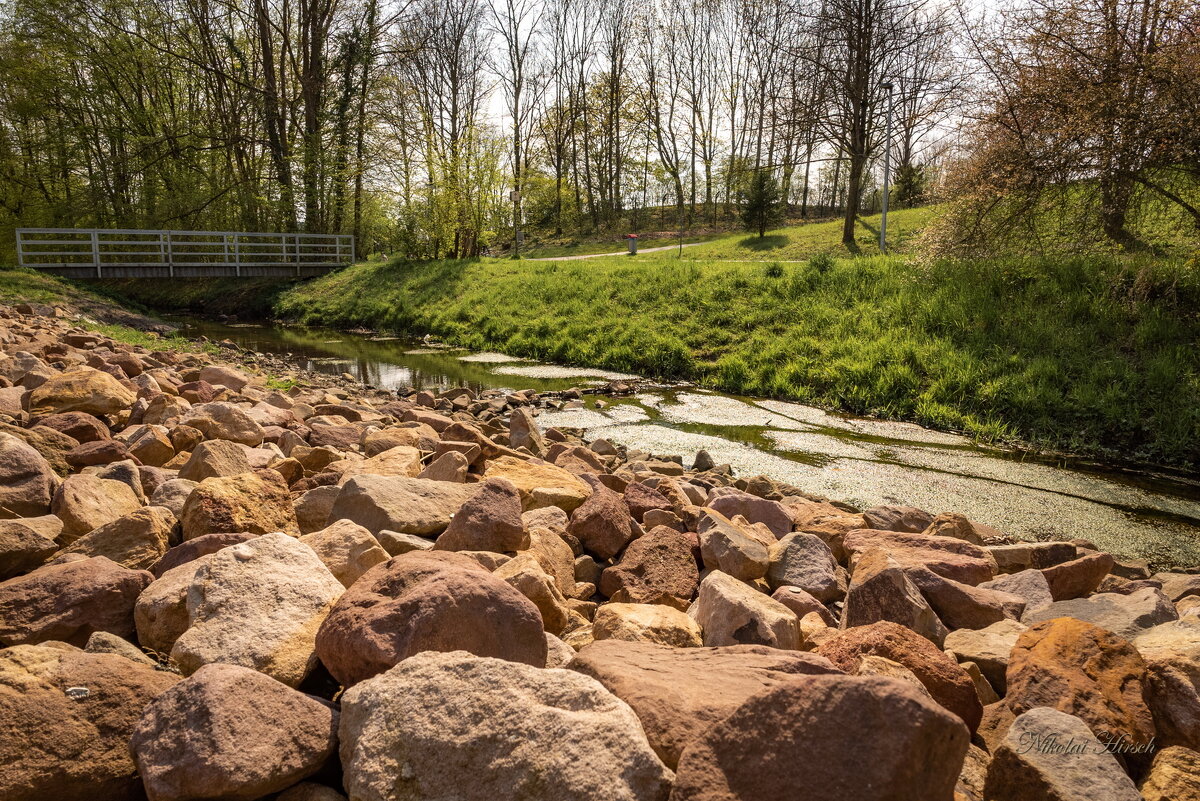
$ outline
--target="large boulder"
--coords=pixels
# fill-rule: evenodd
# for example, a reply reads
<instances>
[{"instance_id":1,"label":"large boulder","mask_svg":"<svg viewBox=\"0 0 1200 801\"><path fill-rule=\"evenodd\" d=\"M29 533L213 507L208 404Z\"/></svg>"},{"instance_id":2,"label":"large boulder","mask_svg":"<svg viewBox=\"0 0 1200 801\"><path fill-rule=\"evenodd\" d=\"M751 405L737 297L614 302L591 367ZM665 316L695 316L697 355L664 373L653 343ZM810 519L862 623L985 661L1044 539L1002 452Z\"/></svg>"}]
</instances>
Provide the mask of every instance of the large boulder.
<instances>
[{"instance_id":1,"label":"large boulder","mask_svg":"<svg viewBox=\"0 0 1200 801\"><path fill-rule=\"evenodd\" d=\"M931 536L915 533L863 529L849 532L843 540L843 546L853 557L872 548L881 548L903 567L924 567L941 576L970 585L975 585L993 578L996 564L986 549L952 537Z\"/></svg>"},{"instance_id":2,"label":"large boulder","mask_svg":"<svg viewBox=\"0 0 1200 801\"><path fill-rule=\"evenodd\" d=\"M713 571L701 582L697 599L688 612L700 625L704 636L704 645L715 646L742 644L766 645L786 650L800 648L799 621L791 610L771 597L720 571Z\"/></svg>"},{"instance_id":3,"label":"large boulder","mask_svg":"<svg viewBox=\"0 0 1200 801\"><path fill-rule=\"evenodd\" d=\"M979 629L1005 619L1019 619L1027 604L1025 598L1001 591L962 583L948 579L924 568L911 567L905 571L908 578L917 588L944 624L951 629L966 628Z\"/></svg>"},{"instance_id":4,"label":"large boulder","mask_svg":"<svg viewBox=\"0 0 1200 801\"><path fill-rule=\"evenodd\" d=\"M220 662L254 668L290 686L297 686L316 663L314 642L318 628L344 588L309 547L278 531L218 550L197 571L187 591L188 629L175 641L170 658L188 676L207 663Z\"/></svg>"},{"instance_id":5,"label":"large boulder","mask_svg":"<svg viewBox=\"0 0 1200 801\"><path fill-rule=\"evenodd\" d=\"M167 659L176 641L187 629L190 623L187 605L188 591L198 571L210 561L214 551L196 557L164 571L138 595L134 607L134 619L139 645L157 654L163 661Z\"/></svg>"},{"instance_id":6,"label":"large boulder","mask_svg":"<svg viewBox=\"0 0 1200 801\"><path fill-rule=\"evenodd\" d=\"M8 518L43 515L50 511L51 505L59 480L53 468L39 452L20 438L0 432L0 518Z\"/></svg>"},{"instance_id":7,"label":"large boulder","mask_svg":"<svg viewBox=\"0 0 1200 801\"><path fill-rule=\"evenodd\" d=\"M171 478L155 487L148 501L149 505L167 507L178 520L182 516L183 508L187 498L198 483L187 479Z\"/></svg>"},{"instance_id":8,"label":"large boulder","mask_svg":"<svg viewBox=\"0 0 1200 801\"><path fill-rule=\"evenodd\" d=\"M534 555L528 552L522 552L493 568L487 561L480 562L491 568L493 576L504 581L516 589L536 606L541 617L544 630L555 635L564 635L569 631L585 627L587 620L568 606L567 600L550 574L546 572ZM475 558L482 556L492 556L491 552L476 552Z\"/></svg>"},{"instance_id":9,"label":"large boulder","mask_svg":"<svg viewBox=\"0 0 1200 801\"><path fill-rule=\"evenodd\" d=\"M184 539L191 539L205 534L227 532L246 532L260 534L279 532L298 535L299 530L294 509L286 483L280 474L269 469L229 476L208 478L198 484L187 497L180 520Z\"/></svg>"},{"instance_id":10,"label":"large boulder","mask_svg":"<svg viewBox=\"0 0 1200 801\"><path fill-rule=\"evenodd\" d=\"M515 484L522 496L523 506L526 510L548 506L556 506L569 512L575 510L591 495L592 487L565 469L537 460L526 460L506 455L488 461L484 474L484 478L503 477Z\"/></svg>"},{"instance_id":11,"label":"large boulder","mask_svg":"<svg viewBox=\"0 0 1200 801\"><path fill-rule=\"evenodd\" d=\"M983 710L971 678L964 669L925 638L895 623L881 622L847 629L821 642L815 653L827 658L842 671L851 672L856 670L862 657L868 655L881 656L906 667L918 678L936 701L962 719L973 733L979 725Z\"/></svg>"},{"instance_id":12,"label":"large boulder","mask_svg":"<svg viewBox=\"0 0 1200 801\"><path fill-rule=\"evenodd\" d=\"M69 544L91 531L115 520L140 508L142 504L136 493L124 482L88 474L71 475L59 486L52 503L52 512L63 521L62 543Z\"/></svg>"},{"instance_id":13,"label":"large boulder","mask_svg":"<svg viewBox=\"0 0 1200 801\"><path fill-rule=\"evenodd\" d=\"M1200 754L1194 750L1178 746L1161 749L1155 756L1148 775L1144 778L1139 788L1143 801L1200 801Z\"/></svg>"},{"instance_id":14,"label":"large boulder","mask_svg":"<svg viewBox=\"0 0 1200 801\"><path fill-rule=\"evenodd\" d=\"M864 522L868 528L879 530L913 533L919 533L927 530L932 527L936 518L927 512L916 507L892 505L882 505L867 509L863 513Z\"/></svg>"},{"instance_id":15,"label":"large boulder","mask_svg":"<svg viewBox=\"0 0 1200 801\"><path fill-rule=\"evenodd\" d=\"M684 750L679 762L671 801L832 801L843 798L858 801L951 801L969 744L969 734L962 722L907 682L884 676L801 676L752 696L728 717L705 731Z\"/></svg>"},{"instance_id":16,"label":"large boulder","mask_svg":"<svg viewBox=\"0 0 1200 801\"><path fill-rule=\"evenodd\" d=\"M338 715L330 705L299 692L255 670L231 664L209 664L162 693L147 706L133 730L130 748L149 797L155 801L249 801L280 791L317 772L336 750Z\"/></svg>"},{"instance_id":17,"label":"large boulder","mask_svg":"<svg viewBox=\"0 0 1200 801\"><path fill-rule=\"evenodd\" d=\"M818 536L802 532L788 534L770 547L769 557L770 564L765 577L773 590L783 586L799 587L823 603L842 599L846 589L838 580L836 560L829 546Z\"/></svg>"},{"instance_id":18,"label":"large boulder","mask_svg":"<svg viewBox=\"0 0 1200 801\"><path fill-rule=\"evenodd\" d=\"M203 555L216 552L222 548L252 539L259 535L247 532L219 532L193 538L171 548L150 570L156 577L160 577L172 568L196 559Z\"/></svg>"},{"instance_id":19,"label":"large boulder","mask_svg":"<svg viewBox=\"0 0 1200 801\"><path fill-rule=\"evenodd\" d=\"M373 567L349 588L332 610L317 634L317 652L328 671L346 687L382 672L421 651L461 651L539 666L546 664L546 643L541 616L534 603L469 557L453 552L411 551Z\"/></svg>"},{"instance_id":20,"label":"large boulder","mask_svg":"<svg viewBox=\"0 0 1200 801\"><path fill-rule=\"evenodd\" d=\"M1014 620L1005 619L979 630L963 629L954 631L947 635L943 644L945 649L954 653L960 660L974 662L994 689L1001 694L1006 692L1006 674L1010 652L1027 626Z\"/></svg>"},{"instance_id":21,"label":"large boulder","mask_svg":"<svg viewBox=\"0 0 1200 801\"><path fill-rule=\"evenodd\" d=\"M83 648L92 632L104 631L129 639L134 633L133 607L138 595L154 578L148 571L127 569L100 555L43 566L32 572L0 583L0 646L33 644L57 639Z\"/></svg>"},{"instance_id":22,"label":"large boulder","mask_svg":"<svg viewBox=\"0 0 1200 801\"><path fill-rule=\"evenodd\" d=\"M387 560L389 555L366 529L348 520L339 520L321 530L300 537L300 541L311 548L331 572L347 588L370 568Z\"/></svg>"},{"instance_id":23,"label":"large boulder","mask_svg":"<svg viewBox=\"0 0 1200 801\"><path fill-rule=\"evenodd\" d=\"M130 801L141 797L141 782L128 748L129 738L145 706L179 679L176 675L112 654L86 653L80 650L46 646L23 645L0 650L0 765L0 797L8 801Z\"/></svg>"},{"instance_id":24,"label":"large boulder","mask_svg":"<svg viewBox=\"0 0 1200 801\"><path fill-rule=\"evenodd\" d=\"M607 603L597 609L593 620L592 633L594 640L615 639L655 643L675 647L697 647L702 645L702 633L698 624L683 611L661 604Z\"/></svg>"},{"instance_id":25,"label":"large boulder","mask_svg":"<svg viewBox=\"0 0 1200 801\"><path fill-rule=\"evenodd\" d=\"M906 627L929 639L940 646L947 633L947 629L917 588L908 578L901 566L882 549L874 548L860 554L846 598L843 622L846 627L862 626L881 621L890 621Z\"/></svg>"},{"instance_id":26,"label":"large boulder","mask_svg":"<svg viewBox=\"0 0 1200 801\"><path fill-rule=\"evenodd\" d=\"M1010 726L988 767L984 796L990 801L1025 801L1036 798L1040 801L1141 801L1141 797L1132 781L1112 754L1108 752L1089 727L1079 718L1051 708L1039 707L1020 714Z\"/></svg>"},{"instance_id":27,"label":"large boulder","mask_svg":"<svg viewBox=\"0 0 1200 801\"><path fill-rule=\"evenodd\" d=\"M1005 704L1017 716L1036 707L1051 707L1081 719L1094 731L1125 737L1134 745L1145 745L1154 737L1155 731L1151 713L1143 697L1146 678L1146 663L1130 643L1108 631L1074 618L1057 618L1031 627L1020 635L1009 657Z\"/></svg>"},{"instance_id":28,"label":"large boulder","mask_svg":"<svg viewBox=\"0 0 1200 801\"><path fill-rule=\"evenodd\" d=\"M730 519L736 516L741 516L751 524L760 523L766 526L777 539L782 538L791 531L793 523L791 515L783 504L747 493L727 488L723 488L705 504L708 508L720 513Z\"/></svg>"},{"instance_id":29,"label":"large boulder","mask_svg":"<svg viewBox=\"0 0 1200 801\"><path fill-rule=\"evenodd\" d=\"M345 483L337 495L329 512L329 521L347 519L362 526L375 535L384 530L424 536L436 535L444 531L460 508L478 489L478 485L472 485L397 476L377 476L364 475L354 477Z\"/></svg>"},{"instance_id":30,"label":"large boulder","mask_svg":"<svg viewBox=\"0 0 1200 801\"><path fill-rule=\"evenodd\" d=\"M699 574L689 541L683 534L666 526L657 526L628 545L617 564L604 570L601 575L599 590L613 602L667 604L684 610L699 586Z\"/></svg>"},{"instance_id":31,"label":"large boulder","mask_svg":"<svg viewBox=\"0 0 1200 801\"><path fill-rule=\"evenodd\" d=\"M232 476L252 470L245 448L234 442L222 439L215 439L199 443L192 452L186 463L179 469L178 478L200 483L207 478Z\"/></svg>"},{"instance_id":32,"label":"large boulder","mask_svg":"<svg viewBox=\"0 0 1200 801\"><path fill-rule=\"evenodd\" d=\"M1101 593L1087 597L1055 602L1026 614L1021 619L1027 626L1060 617L1070 617L1087 622L1109 631L1123 638L1131 640L1139 634L1160 624L1176 620L1179 614L1167 597L1158 588L1146 587L1129 594Z\"/></svg>"},{"instance_id":33,"label":"large boulder","mask_svg":"<svg viewBox=\"0 0 1200 801\"><path fill-rule=\"evenodd\" d=\"M25 525L19 520L0 520L0 582L42 566L58 549L58 544L52 539Z\"/></svg>"},{"instance_id":34,"label":"large boulder","mask_svg":"<svg viewBox=\"0 0 1200 801\"><path fill-rule=\"evenodd\" d=\"M806 674L822 674L839 672L828 660L812 654L751 645L681 649L643 642L600 640L583 647L567 667L595 678L634 709L653 748L669 767L675 767L684 748L708 728L734 712L746 699L764 690Z\"/></svg>"},{"instance_id":35,"label":"large boulder","mask_svg":"<svg viewBox=\"0 0 1200 801\"><path fill-rule=\"evenodd\" d=\"M493 478L483 482L471 497L466 500L454 515L446 529L437 539L434 548L438 550L510 552L527 549L530 544L530 537L521 518L522 510L521 498L516 486L504 478Z\"/></svg>"},{"instance_id":36,"label":"large boulder","mask_svg":"<svg viewBox=\"0 0 1200 801\"><path fill-rule=\"evenodd\" d=\"M264 430L244 410L234 404L222 402L202 403L191 407L180 420L180 424L199 430L208 440L221 439L257 448L264 440Z\"/></svg>"},{"instance_id":37,"label":"large boulder","mask_svg":"<svg viewBox=\"0 0 1200 801\"><path fill-rule=\"evenodd\" d=\"M699 538L702 559L706 568L720 571L741 580L750 581L764 577L769 567L769 547L775 543L774 535L764 526L751 524L743 518L730 519L716 511L709 511L705 515L700 527Z\"/></svg>"},{"instance_id":38,"label":"large boulder","mask_svg":"<svg viewBox=\"0 0 1200 801\"><path fill-rule=\"evenodd\" d=\"M148 506L136 510L89 532L64 549L64 553L80 554L86 557L104 556L127 568L138 570L147 570L156 564L168 550L171 533L177 521L169 509L164 507Z\"/></svg>"},{"instance_id":39,"label":"large boulder","mask_svg":"<svg viewBox=\"0 0 1200 801\"><path fill-rule=\"evenodd\" d=\"M611 559L621 552L632 539L640 533L640 526L634 521L622 496L593 479L589 496L572 512L567 532L579 540L584 549L602 559Z\"/></svg>"},{"instance_id":40,"label":"large boulder","mask_svg":"<svg viewBox=\"0 0 1200 801\"><path fill-rule=\"evenodd\" d=\"M136 398L135 393L121 384L111 375L89 367L79 367L67 372L55 375L32 391L29 398L30 414L43 415L77 411L99 416L116 415L132 406Z\"/></svg>"},{"instance_id":41,"label":"large boulder","mask_svg":"<svg viewBox=\"0 0 1200 801\"><path fill-rule=\"evenodd\" d=\"M339 731L346 790L354 801L412 801L435 798L475 801L518 799L530 801L666 801L673 776L652 751L632 710L592 678L562 669L548 669L454 652L419 654L345 692L342 698L342 716Z\"/></svg>"},{"instance_id":42,"label":"large boulder","mask_svg":"<svg viewBox=\"0 0 1200 801\"><path fill-rule=\"evenodd\" d=\"M1087 554L1077 559L1044 568L1042 572L1047 580L1053 599L1059 601L1079 598L1095 591L1114 566L1115 560L1110 554L1099 552Z\"/></svg>"}]
</instances>

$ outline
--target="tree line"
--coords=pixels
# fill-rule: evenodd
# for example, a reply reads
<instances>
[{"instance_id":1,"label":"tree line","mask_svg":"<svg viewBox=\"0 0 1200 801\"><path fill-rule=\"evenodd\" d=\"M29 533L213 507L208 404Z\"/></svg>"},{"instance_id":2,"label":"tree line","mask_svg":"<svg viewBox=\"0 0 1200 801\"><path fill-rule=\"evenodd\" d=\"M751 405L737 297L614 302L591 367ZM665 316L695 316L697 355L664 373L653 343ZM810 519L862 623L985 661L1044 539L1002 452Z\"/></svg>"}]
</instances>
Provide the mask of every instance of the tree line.
<instances>
[{"instance_id":1,"label":"tree line","mask_svg":"<svg viewBox=\"0 0 1200 801\"><path fill-rule=\"evenodd\" d=\"M913 204L947 188L972 201L962 219L981 231L997 195L1038 197L1047 184L1100 179L1106 233L1122 236L1117 206L1139 186L1190 203L1163 171L1196 169L1195 125L1196 13L1180 0L1023 0L989 19L924 0L1 0L0 16L0 238L15 225L125 227L353 233L362 252L385 251L416 257L467 257L513 241L515 227L558 233L710 227L741 215L757 175L775 181L781 206L792 217L843 215L845 243L854 245L854 218L879 202L885 113L892 112L892 201Z\"/></svg>"}]
</instances>

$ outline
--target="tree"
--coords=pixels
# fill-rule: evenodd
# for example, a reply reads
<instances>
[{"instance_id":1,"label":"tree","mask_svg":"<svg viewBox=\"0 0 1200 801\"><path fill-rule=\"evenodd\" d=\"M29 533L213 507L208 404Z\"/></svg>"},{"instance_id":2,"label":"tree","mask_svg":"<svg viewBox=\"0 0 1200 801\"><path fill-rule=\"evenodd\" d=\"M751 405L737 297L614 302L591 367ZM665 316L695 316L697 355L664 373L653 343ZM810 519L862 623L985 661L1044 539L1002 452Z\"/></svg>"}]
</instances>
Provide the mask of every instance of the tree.
<instances>
[{"instance_id":1,"label":"tree","mask_svg":"<svg viewBox=\"0 0 1200 801\"><path fill-rule=\"evenodd\" d=\"M759 238L765 237L765 231L780 220L780 202L779 185L771 171L765 168L760 168L753 173L748 190L746 202L743 212L743 222L746 230L757 231Z\"/></svg>"}]
</instances>

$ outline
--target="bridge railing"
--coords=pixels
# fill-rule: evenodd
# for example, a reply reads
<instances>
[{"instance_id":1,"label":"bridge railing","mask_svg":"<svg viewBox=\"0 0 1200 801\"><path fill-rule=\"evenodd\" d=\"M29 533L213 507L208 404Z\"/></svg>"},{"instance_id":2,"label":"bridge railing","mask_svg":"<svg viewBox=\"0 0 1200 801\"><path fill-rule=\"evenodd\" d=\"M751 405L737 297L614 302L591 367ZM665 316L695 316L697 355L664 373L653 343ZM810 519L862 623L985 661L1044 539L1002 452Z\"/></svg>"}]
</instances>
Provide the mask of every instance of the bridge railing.
<instances>
[{"instance_id":1,"label":"bridge railing","mask_svg":"<svg viewBox=\"0 0 1200 801\"><path fill-rule=\"evenodd\" d=\"M129 229L83 229L23 228L16 231L18 262L21 266L43 270L68 277L126 277L311 276L353 263L355 259L355 244L353 235L293 233L167 231Z\"/></svg>"}]
</instances>

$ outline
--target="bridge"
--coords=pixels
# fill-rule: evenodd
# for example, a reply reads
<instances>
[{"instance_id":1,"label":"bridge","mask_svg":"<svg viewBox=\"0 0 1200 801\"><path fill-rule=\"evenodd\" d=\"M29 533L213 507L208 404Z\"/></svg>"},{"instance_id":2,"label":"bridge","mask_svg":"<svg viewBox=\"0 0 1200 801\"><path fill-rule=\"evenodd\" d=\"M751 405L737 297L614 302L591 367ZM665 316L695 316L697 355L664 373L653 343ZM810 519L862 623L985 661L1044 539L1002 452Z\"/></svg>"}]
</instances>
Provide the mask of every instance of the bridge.
<instances>
[{"instance_id":1,"label":"bridge","mask_svg":"<svg viewBox=\"0 0 1200 801\"><path fill-rule=\"evenodd\" d=\"M23 228L15 230L19 265L73 278L313 277L355 262L355 243L353 235L331 234L177 231L116 229Z\"/></svg>"}]
</instances>

